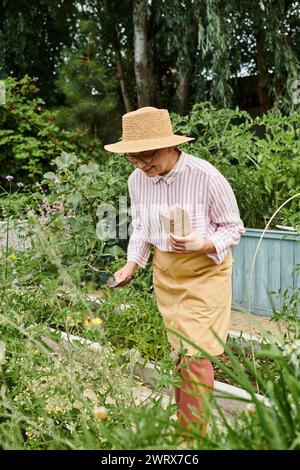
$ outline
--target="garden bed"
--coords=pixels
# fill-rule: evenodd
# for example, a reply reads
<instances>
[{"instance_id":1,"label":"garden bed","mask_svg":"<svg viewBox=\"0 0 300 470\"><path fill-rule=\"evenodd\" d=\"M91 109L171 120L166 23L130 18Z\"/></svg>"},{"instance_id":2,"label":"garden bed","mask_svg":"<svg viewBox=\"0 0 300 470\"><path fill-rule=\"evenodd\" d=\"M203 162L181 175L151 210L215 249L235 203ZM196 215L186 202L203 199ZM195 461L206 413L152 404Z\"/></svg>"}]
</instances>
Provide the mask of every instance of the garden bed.
<instances>
[{"instance_id":1,"label":"garden bed","mask_svg":"<svg viewBox=\"0 0 300 470\"><path fill-rule=\"evenodd\" d=\"M229 379L227 375L223 373L217 366L214 366L215 370L215 381L214 388L217 398L218 403L227 415L231 415L236 412L246 409L247 403L251 401L251 395L244 390L236 386L235 382ZM149 395L152 391L147 387L155 387L160 377L160 365L150 361L145 362L137 350L126 351L124 356L131 359L128 366L124 368L129 375L133 375L141 380L146 387L144 390L145 396ZM67 347L75 342L92 349L112 353L112 349L107 346L101 346L99 343L88 340L80 336L74 335L61 331L56 331L52 329L53 333L59 334L62 343ZM52 339L47 337L42 337L43 342L49 346L53 350L57 350L58 343ZM174 394L174 388L171 385L160 392L166 401L168 393L170 399ZM229 360L224 353L220 360L230 368L232 367ZM255 394L259 400L266 400L261 394ZM136 388L137 398L140 391L143 396L143 390ZM256 387L256 382L252 381L253 386ZM115 359L120 362L120 358ZM250 351L248 355L250 359ZM259 370L259 362L257 366Z\"/></svg>"},{"instance_id":2,"label":"garden bed","mask_svg":"<svg viewBox=\"0 0 300 470\"><path fill-rule=\"evenodd\" d=\"M257 336L244 334L241 332L230 332L228 338L227 345L235 356L240 359L240 365L243 369L244 373L246 373L245 361L253 362L253 358L255 359L254 363L258 372L262 372L263 368L267 365L271 370L273 365L273 361L259 354L259 351L264 348L268 348L268 341ZM109 323L113 318L113 324L121 323L126 329L126 313L131 312L132 305L128 304L118 304L111 307L112 314L104 320L102 325L104 329L113 327ZM117 347L116 341L112 341L112 345L118 350L118 354L126 360L127 351L137 351L141 363L159 363L162 358L161 354L162 346L158 344L158 354L155 358L155 349L152 347L153 357L149 362L149 358L144 356L143 352L138 350L137 346L129 347L130 343L129 341L122 350L122 343ZM84 295L85 300L92 304L97 312L98 307L102 310L107 303L101 290ZM235 382L229 375L224 373L218 365L214 365L216 380L232 386L238 386ZM76 324L76 327L70 328L69 334L72 338L72 332L89 337L89 332L84 325L89 321L86 319ZM218 359L231 371L234 370L228 355L225 351ZM249 375L249 380L255 388L257 384L253 377ZM169 347L166 343L163 357L168 354ZM64 293L57 293L61 298L70 293ZM118 337L117 330L116 331L116 337ZM128 331L128 336L132 335ZM109 340L113 338L109 335ZM97 319L98 315L93 318ZM63 330L63 326L59 329ZM62 332L63 335L67 334Z\"/></svg>"}]
</instances>

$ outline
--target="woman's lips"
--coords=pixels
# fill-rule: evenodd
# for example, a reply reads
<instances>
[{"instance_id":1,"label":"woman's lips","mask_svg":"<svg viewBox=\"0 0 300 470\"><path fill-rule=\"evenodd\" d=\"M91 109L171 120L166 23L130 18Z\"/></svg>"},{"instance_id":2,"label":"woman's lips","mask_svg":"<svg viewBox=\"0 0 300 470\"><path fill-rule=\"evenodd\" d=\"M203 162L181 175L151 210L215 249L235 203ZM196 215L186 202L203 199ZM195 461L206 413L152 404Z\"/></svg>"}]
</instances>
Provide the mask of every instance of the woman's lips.
<instances>
[{"instance_id":1,"label":"woman's lips","mask_svg":"<svg viewBox=\"0 0 300 470\"><path fill-rule=\"evenodd\" d=\"M152 166L147 170L143 170L146 172L152 171L150 170L154 167Z\"/></svg>"}]
</instances>

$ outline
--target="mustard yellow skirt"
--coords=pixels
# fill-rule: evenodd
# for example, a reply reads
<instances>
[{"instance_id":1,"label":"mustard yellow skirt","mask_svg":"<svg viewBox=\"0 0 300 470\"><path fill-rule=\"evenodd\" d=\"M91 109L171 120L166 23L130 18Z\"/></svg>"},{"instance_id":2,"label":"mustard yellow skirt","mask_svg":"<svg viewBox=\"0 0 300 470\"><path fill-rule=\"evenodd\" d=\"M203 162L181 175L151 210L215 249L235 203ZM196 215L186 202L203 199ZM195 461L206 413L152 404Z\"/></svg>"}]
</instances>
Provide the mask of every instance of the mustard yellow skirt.
<instances>
[{"instance_id":1,"label":"mustard yellow skirt","mask_svg":"<svg viewBox=\"0 0 300 470\"><path fill-rule=\"evenodd\" d=\"M205 255L197 253L162 252L156 246L153 257L153 284L158 308L163 318L165 327L176 331L212 355L216 356L224 352L224 348L214 335L213 330L225 344L229 328L232 297L232 253L230 248L222 264L218 265L210 258ZM182 346L187 350L186 355L193 355L200 352L171 332L167 331L168 340L174 351L178 352Z\"/></svg>"}]
</instances>

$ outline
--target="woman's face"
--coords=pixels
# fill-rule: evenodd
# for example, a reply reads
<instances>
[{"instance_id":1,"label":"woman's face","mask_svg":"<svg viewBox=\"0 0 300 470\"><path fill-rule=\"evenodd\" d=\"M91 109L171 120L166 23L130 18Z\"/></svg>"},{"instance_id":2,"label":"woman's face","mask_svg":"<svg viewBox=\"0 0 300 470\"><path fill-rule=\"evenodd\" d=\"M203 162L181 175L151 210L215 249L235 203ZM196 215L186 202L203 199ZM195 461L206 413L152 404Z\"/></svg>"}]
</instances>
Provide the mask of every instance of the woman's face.
<instances>
[{"instance_id":1,"label":"woman's face","mask_svg":"<svg viewBox=\"0 0 300 470\"><path fill-rule=\"evenodd\" d=\"M165 148L156 150L152 155L153 160L149 163L144 162L138 159L139 155L142 159L145 155L145 160L151 153L147 152L133 155L137 157L134 163L136 167L142 171L148 176L154 176L166 173L170 171L176 161L176 157L180 155L180 150L175 147Z\"/></svg>"}]
</instances>

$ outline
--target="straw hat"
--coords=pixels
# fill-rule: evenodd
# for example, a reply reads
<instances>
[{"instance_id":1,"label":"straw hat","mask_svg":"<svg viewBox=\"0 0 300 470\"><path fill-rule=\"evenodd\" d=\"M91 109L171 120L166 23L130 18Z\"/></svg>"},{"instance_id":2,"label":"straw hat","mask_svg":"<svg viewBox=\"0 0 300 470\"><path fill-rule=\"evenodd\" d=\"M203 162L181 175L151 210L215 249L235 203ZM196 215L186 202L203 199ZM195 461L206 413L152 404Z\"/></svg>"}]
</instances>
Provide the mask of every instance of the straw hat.
<instances>
[{"instance_id":1,"label":"straw hat","mask_svg":"<svg viewBox=\"0 0 300 470\"><path fill-rule=\"evenodd\" d=\"M139 152L175 146L194 139L190 137L177 135L173 133L172 125L169 114L168 109L160 109L153 107L143 107L135 111L127 113L122 116L122 140L116 143L103 146L106 150L111 152L122 153Z\"/></svg>"}]
</instances>

